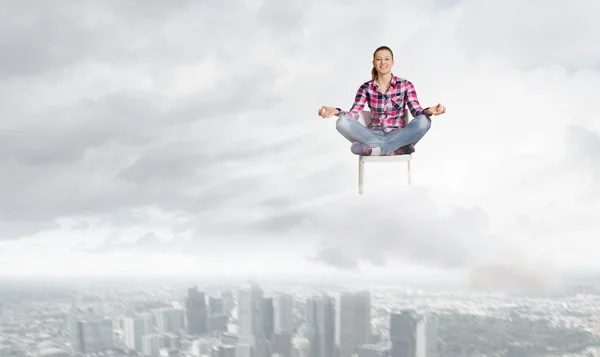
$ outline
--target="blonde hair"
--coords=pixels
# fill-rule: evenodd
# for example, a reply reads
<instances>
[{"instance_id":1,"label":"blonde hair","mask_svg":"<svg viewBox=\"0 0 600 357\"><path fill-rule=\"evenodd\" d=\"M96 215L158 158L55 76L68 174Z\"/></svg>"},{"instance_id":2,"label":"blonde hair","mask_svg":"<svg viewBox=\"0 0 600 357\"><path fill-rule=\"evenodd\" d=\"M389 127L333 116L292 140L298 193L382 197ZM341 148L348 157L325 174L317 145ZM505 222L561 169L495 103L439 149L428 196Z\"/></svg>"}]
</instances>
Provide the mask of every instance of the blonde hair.
<instances>
[{"instance_id":1,"label":"blonde hair","mask_svg":"<svg viewBox=\"0 0 600 357\"><path fill-rule=\"evenodd\" d=\"M393 51L387 46L379 46L373 53L373 60L375 57L376 53L382 50L386 50L390 52L392 56L392 61L393 59ZM377 71L375 67L374 65L371 71L372 79L376 79L377 77Z\"/></svg>"}]
</instances>

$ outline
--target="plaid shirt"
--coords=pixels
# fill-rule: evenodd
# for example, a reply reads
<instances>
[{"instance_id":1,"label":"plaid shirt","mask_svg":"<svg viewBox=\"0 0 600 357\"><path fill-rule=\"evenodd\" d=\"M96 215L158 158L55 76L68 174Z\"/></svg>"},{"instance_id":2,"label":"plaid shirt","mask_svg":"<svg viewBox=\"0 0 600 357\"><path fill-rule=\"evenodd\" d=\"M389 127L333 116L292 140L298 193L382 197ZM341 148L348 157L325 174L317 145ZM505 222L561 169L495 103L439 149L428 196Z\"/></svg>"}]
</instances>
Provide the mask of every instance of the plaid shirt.
<instances>
[{"instance_id":1,"label":"plaid shirt","mask_svg":"<svg viewBox=\"0 0 600 357\"><path fill-rule=\"evenodd\" d=\"M422 108L418 100L414 85L409 81L392 75L390 86L386 92L382 94L378 91L379 87L374 79L362 84L359 88L356 94L354 103L349 111L340 110L340 114L346 114L357 120L365 105L367 102L371 112L371 121L368 127L372 130L382 130L387 133L391 132L392 130L405 128L406 123L404 115L407 105L413 117L425 114L425 109Z\"/></svg>"}]
</instances>

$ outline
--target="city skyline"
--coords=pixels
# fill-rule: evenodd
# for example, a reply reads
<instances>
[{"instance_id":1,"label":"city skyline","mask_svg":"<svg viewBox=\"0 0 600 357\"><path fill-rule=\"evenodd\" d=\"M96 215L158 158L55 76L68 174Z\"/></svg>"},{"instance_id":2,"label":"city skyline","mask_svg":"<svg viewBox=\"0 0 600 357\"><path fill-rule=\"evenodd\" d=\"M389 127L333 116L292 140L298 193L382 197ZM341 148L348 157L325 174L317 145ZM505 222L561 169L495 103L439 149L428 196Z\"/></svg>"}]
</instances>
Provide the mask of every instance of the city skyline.
<instances>
[{"instance_id":1,"label":"city skyline","mask_svg":"<svg viewBox=\"0 0 600 357\"><path fill-rule=\"evenodd\" d=\"M60 289L40 286L36 290L10 289L0 284L0 356L64 357L85 355L90 356L203 357L258 357L262 356L299 357L444 357L476 356L500 351L499 356L508 356L517 353L526 356L553 356L568 352L571 357L597 357L600 353L600 284L582 286L552 297L423 290L417 292L408 290L360 289L353 287L329 287L313 288L306 286L285 287L250 281L228 287L167 283L160 286L146 286L133 282L127 286L101 285ZM185 303L195 292L205 296L202 303L210 314L194 314ZM273 330L277 316L291 313L292 331ZM280 304L275 305L277 297L292 297L292 310ZM209 327L199 334L191 330L196 322ZM224 313L227 318L225 325L214 319Z\"/></svg>"}]
</instances>

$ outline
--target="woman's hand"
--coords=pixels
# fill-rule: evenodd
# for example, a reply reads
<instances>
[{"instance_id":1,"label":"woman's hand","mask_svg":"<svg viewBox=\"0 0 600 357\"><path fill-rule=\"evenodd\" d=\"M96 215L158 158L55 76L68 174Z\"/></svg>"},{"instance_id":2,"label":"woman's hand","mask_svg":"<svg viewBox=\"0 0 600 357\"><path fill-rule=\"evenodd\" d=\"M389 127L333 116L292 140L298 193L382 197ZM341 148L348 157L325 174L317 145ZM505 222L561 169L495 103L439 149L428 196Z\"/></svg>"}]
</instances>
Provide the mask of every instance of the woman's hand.
<instances>
[{"instance_id":1,"label":"woman's hand","mask_svg":"<svg viewBox=\"0 0 600 357\"><path fill-rule=\"evenodd\" d=\"M440 103L435 106L436 107L431 107L427 109L427 114L432 115L440 115L445 113L446 112L446 108Z\"/></svg>"},{"instance_id":2,"label":"woman's hand","mask_svg":"<svg viewBox=\"0 0 600 357\"><path fill-rule=\"evenodd\" d=\"M323 106L319 109L318 114L318 115L324 118L328 118L335 115L339 114L339 113L338 109L332 107L324 106Z\"/></svg>"}]
</instances>

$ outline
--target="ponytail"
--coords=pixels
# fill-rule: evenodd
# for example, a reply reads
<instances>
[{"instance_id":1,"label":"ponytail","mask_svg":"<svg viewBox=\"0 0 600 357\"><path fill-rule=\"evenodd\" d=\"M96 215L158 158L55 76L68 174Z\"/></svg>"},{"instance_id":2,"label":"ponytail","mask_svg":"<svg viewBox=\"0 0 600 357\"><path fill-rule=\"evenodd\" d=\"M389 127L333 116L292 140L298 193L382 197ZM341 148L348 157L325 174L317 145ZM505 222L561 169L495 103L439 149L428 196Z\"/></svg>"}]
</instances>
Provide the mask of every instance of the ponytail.
<instances>
[{"instance_id":1,"label":"ponytail","mask_svg":"<svg viewBox=\"0 0 600 357\"><path fill-rule=\"evenodd\" d=\"M371 73L372 79L376 79L377 77L377 71L375 67L373 67L371 71Z\"/></svg>"}]
</instances>

